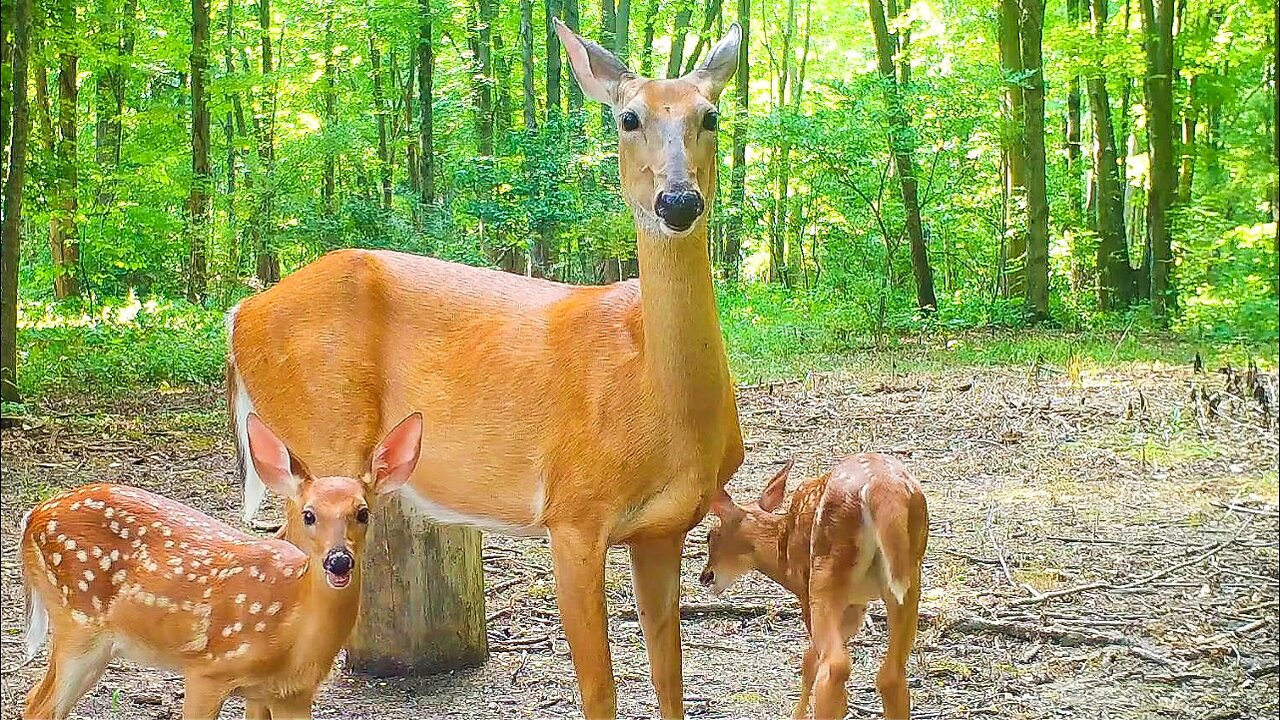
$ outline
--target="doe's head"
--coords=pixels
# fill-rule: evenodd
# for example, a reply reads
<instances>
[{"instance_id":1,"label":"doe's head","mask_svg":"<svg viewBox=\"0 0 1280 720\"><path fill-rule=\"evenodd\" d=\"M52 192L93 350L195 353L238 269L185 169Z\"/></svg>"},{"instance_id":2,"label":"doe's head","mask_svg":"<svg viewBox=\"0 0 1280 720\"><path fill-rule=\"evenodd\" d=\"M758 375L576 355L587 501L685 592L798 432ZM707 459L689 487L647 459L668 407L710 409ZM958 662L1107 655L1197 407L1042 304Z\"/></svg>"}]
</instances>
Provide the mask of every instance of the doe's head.
<instances>
[{"instance_id":1,"label":"doe's head","mask_svg":"<svg viewBox=\"0 0 1280 720\"><path fill-rule=\"evenodd\" d=\"M414 412L390 430L371 455L369 471L361 478L339 476L315 477L274 432L254 413L247 418L250 457L265 485L286 498L291 523L298 524L289 538L323 567L328 584L335 589L346 588L350 583L363 547L371 512L379 497L400 489L411 477L419 459L423 428L422 414Z\"/></svg>"},{"instance_id":2,"label":"doe's head","mask_svg":"<svg viewBox=\"0 0 1280 720\"><path fill-rule=\"evenodd\" d=\"M708 533L708 559L700 575L700 582L718 596L730 587L742 576L758 567L757 558L759 552L775 552L774 548L765 546L771 543L776 544L776 534L771 530L777 517L773 515L782 504L785 497L786 485L794 461L789 460L768 483L757 500L745 505L737 504L724 489L711 503L710 512L716 520Z\"/></svg>"},{"instance_id":3,"label":"doe's head","mask_svg":"<svg viewBox=\"0 0 1280 720\"><path fill-rule=\"evenodd\" d=\"M716 186L718 113L716 104L724 87L736 71L742 34L736 22L710 52L706 60L690 73L674 79L647 79L631 71L617 57L594 42L578 36L557 20L554 27L568 54L572 70L584 94L611 107L617 126L619 142L619 161L623 195L639 222L660 234L679 237L688 233L705 215Z\"/></svg>"}]
</instances>

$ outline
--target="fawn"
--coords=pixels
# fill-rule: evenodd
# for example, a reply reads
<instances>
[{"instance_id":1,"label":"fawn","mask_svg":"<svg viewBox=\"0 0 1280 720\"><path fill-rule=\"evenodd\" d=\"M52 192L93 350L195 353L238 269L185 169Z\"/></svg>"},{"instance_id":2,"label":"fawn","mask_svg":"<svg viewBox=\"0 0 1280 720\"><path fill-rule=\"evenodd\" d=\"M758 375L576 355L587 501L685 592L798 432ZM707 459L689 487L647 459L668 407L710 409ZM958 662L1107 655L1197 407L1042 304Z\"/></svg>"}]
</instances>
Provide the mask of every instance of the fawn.
<instances>
[{"instance_id":1,"label":"fawn","mask_svg":"<svg viewBox=\"0 0 1280 720\"><path fill-rule=\"evenodd\" d=\"M802 483L785 513L774 513L782 504L792 462L788 462L768 484L755 504L737 505L723 490L710 508L719 521L709 532L708 560L699 580L717 595L754 568L798 596L810 643L803 662L801 694L793 717L804 718L812 695L816 718L844 718L847 706L845 683L852 667L846 642L862 628L867 602L878 597L885 600L889 629L888 649L876 680L887 718L895 720L910 718L910 700L904 671L917 629L921 568L928 532L928 510L921 486L898 459L872 453L848 456L829 473Z\"/></svg>"},{"instance_id":2,"label":"fawn","mask_svg":"<svg viewBox=\"0 0 1280 720\"><path fill-rule=\"evenodd\" d=\"M34 657L51 629L49 664L43 679L28 693L24 718L62 720L97 682L114 656L182 673L185 682L184 719L216 718L225 699L232 694L244 697L249 719L310 718L313 698L355 623L360 597L360 559L371 507L379 496L399 489L410 477L419 459L423 417L415 412L392 429L374 451L365 477L314 477L256 415L248 417L249 455L263 481L301 510L300 544L251 536L187 506L133 487L97 483L69 490L37 505L24 517L21 550L27 609L27 660Z\"/></svg>"}]
</instances>

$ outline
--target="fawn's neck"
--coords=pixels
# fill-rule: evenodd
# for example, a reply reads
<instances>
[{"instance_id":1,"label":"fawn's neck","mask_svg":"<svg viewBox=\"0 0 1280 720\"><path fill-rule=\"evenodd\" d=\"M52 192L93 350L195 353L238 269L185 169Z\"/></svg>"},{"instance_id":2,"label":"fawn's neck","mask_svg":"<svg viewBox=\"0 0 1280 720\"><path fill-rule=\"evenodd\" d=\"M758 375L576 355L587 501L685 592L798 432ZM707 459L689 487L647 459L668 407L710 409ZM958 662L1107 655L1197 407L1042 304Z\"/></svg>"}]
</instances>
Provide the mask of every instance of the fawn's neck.
<instances>
[{"instance_id":1,"label":"fawn's neck","mask_svg":"<svg viewBox=\"0 0 1280 720\"><path fill-rule=\"evenodd\" d=\"M743 528L747 533L747 538L752 548L752 561L756 569L764 575L793 593L800 595L802 588L795 587L796 581L788 571L788 567L783 555L785 551L780 541L788 520L787 516L762 512L752 513L750 528Z\"/></svg>"}]
</instances>

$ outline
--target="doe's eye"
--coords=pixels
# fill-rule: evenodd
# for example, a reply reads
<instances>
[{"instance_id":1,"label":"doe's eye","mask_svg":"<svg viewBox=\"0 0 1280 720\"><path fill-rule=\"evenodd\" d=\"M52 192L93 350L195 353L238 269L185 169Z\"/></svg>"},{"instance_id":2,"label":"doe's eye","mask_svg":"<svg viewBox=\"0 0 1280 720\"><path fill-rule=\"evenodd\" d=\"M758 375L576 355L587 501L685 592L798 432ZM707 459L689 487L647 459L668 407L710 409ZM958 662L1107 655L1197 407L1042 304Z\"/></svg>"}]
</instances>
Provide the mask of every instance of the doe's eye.
<instances>
[{"instance_id":1,"label":"doe's eye","mask_svg":"<svg viewBox=\"0 0 1280 720\"><path fill-rule=\"evenodd\" d=\"M621 128L625 131L633 131L639 128L640 122L638 115L630 110L622 112L619 116L619 121Z\"/></svg>"},{"instance_id":2,"label":"doe's eye","mask_svg":"<svg viewBox=\"0 0 1280 720\"><path fill-rule=\"evenodd\" d=\"M316 515L311 509L304 509L302 512L302 519L305 525L310 526L316 524Z\"/></svg>"},{"instance_id":3,"label":"doe's eye","mask_svg":"<svg viewBox=\"0 0 1280 720\"><path fill-rule=\"evenodd\" d=\"M713 110L708 112L703 116L702 123L703 130L711 131L716 131L718 128L718 113Z\"/></svg>"},{"instance_id":4,"label":"doe's eye","mask_svg":"<svg viewBox=\"0 0 1280 720\"><path fill-rule=\"evenodd\" d=\"M356 521L362 524L367 524L369 520L369 511L367 507L362 507L357 510L356 517Z\"/></svg>"}]
</instances>

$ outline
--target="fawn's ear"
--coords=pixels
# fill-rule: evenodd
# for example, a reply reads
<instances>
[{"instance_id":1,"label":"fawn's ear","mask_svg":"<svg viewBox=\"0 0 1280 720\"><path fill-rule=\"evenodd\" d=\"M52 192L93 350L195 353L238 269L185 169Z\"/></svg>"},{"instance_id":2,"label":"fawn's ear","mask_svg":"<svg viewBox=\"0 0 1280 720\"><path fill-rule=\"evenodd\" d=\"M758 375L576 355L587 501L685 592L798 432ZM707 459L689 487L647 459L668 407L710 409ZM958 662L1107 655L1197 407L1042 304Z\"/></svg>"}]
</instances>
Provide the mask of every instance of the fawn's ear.
<instances>
[{"instance_id":1,"label":"fawn's ear","mask_svg":"<svg viewBox=\"0 0 1280 720\"><path fill-rule=\"evenodd\" d=\"M399 490L410 478L416 468L420 455L423 430L423 415L419 412L415 412L404 419L391 430L374 450L371 461L371 471L370 488L377 496Z\"/></svg>"},{"instance_id":2,"label":"fawn's ear","mask_svg":"<svg viewBox=\"0 0 1280 720\"><path fill-rule=\"evenodd\" d=\"M302 484L310 476L302 462L292 454L284 443L266 424L256 413L249 413L246 423L250 456L255 469L264 484L272 490L285 498L296 499Z\"/></svg>"},{"instance_id":3,"label":"fawn's ear","mask_svg":"<svg viewBox=\"0 0 1280 720\"><path fill-rule=\"evenodd\" d=\"M772 512L782 505L785 496L787 480L794 463L793 459L787 461L778 473L771 479L762 492L758 503L761 509L767 512Z\"/></svg>"},{"instance_id":4,"label":"fawn's ear","mask_svg":"<svg viewBox=\"0 0 1280 720\"><path fill-rule=\"evenodd\" d=\"M733 521L739 519L744 513L743 509L736 504L725 490L721 489L720 493L712 500L709 511L713 515L718 518L723 522L728 521Z\"/></svg>"}]
</instances>

